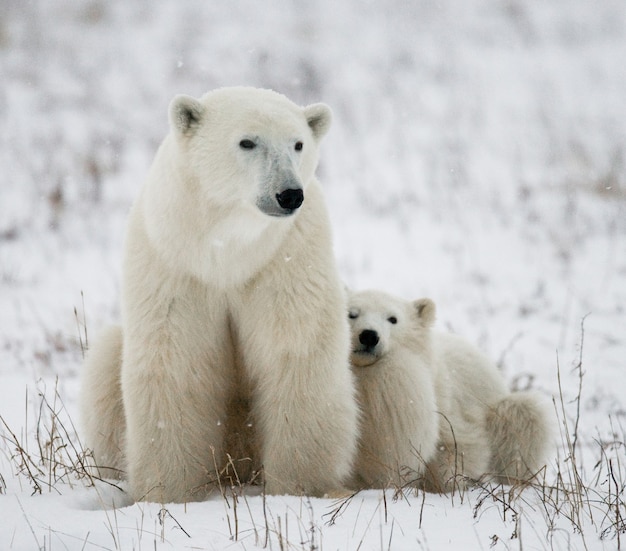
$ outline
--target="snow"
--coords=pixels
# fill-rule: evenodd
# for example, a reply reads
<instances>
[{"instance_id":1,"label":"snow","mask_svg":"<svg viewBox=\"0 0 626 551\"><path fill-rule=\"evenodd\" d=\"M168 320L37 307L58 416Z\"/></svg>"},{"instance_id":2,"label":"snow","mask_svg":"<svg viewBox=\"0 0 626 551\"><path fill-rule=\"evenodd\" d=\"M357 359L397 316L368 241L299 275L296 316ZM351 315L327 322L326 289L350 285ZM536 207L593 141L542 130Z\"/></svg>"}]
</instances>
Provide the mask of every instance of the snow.
<instances>
[{"instance_id":1,"label":"snow","mask_svg":"<svg viewBox=\"0 0 626 551\"><path fill-rule=\"evenodd\" d=\"M335 1L162 2L5 0L0 19L0 423L0 548L5 549L459 549L616 549L624 537L626 376L626 10L622 0L533 2ZM408 298L431 296L438 305L439 326L461 333L496 359L513 387L529 385L554 398L557 445L542 488L528 488L510 500L509 488L477 488L452 496L366 491L347 500L332 524L328 520L343 501L255 495L250 489L184 505L128 504L122 491L99 482L95 487L59 465L79 456L77 402L83 345L118 316L121 249L126 215L167 126L167 103L176 93L196 94L231 83L272 87L302 104L323 100L333 108L334 124L323 145L319 173L330 209L340 273L355 288L377 287ZM586 497L579 503L549 488L574 480L580 473ZM41 495L24 470L23 456L40 469ZM576 459L565 442L576 431Z\"/></svg>"}]
</instances>

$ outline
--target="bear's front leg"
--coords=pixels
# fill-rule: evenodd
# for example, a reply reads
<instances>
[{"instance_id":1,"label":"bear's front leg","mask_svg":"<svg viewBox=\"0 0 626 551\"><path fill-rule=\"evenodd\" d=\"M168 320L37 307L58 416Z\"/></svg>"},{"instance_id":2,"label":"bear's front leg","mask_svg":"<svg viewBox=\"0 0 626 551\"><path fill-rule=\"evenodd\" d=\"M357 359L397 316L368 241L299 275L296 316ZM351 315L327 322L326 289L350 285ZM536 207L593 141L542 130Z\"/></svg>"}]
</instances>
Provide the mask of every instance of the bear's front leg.
<instances>
[{"instance_id":1,"label":"bear's front leg","mask_svg":"<svg viewBox=\"0 0 626 551\"><path fill-rule=\"evenodd\" d=\"M267 492L271 494L303 494L319 496L341 489L350 475L356 447L357 429L357 410L353 380L348 361L348 330L341 289L330 289L320 297L309 298L305 292L296 300L294 296L275 296L256 287L254 292L247 296L237 317L238 335L237 343L243 355L245 368L252 383L253 411L258 433Z\"/></svg>"},{"instance_id":2,"label":"bear's front leg","mask_svg":"<svg viewBox=\"0 0 626 551\"><path fill-rule=\"evenodd\" d=\"M214 487L219 471L225 466L222 447L227 401L232 383L232 348L226 322L205 317L202 323L188 313L195 306L179 298L168 309L168 315L156 323L139 323L129 324L124 336L124 353L122 369L122 385L127 427L126 445L128 474L133 499L169 503L202 499ZM194 323L185 322L188 318L196 319Z\"/></svg>"}]
</instances>

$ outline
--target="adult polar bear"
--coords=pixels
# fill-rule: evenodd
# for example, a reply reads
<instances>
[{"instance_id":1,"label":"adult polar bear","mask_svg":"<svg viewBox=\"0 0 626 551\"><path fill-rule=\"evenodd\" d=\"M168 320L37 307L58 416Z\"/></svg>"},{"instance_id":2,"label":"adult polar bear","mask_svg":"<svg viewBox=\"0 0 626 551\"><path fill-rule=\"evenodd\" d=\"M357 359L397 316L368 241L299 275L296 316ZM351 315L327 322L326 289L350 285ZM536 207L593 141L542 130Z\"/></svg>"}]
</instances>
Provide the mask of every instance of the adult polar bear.
<instances>
[{"instance_id":1,"label":"adult polar bear","mask_svg":"<svg viewBox=\"0 0 626 551\"><path fill-rule=\"evenodd\" d=\"M256 434L254 442L262 463L267 493L303 493L317 495L339 488L350 472L357 436L357 408L349 365L349 340L344 293L333 258L329 223L320 187L314 176L318 160L318 147L331 122L330 108L320 103L301 108L276 92L244 87L217 89L198 99L178 95L169 106L170 132L159 149L142 190L130 214L125 246L122 295L122 327L109 329L91 351L85 367L82 402L86 441L99 465L127 472L133 498L166 502L201 498L231 457L240 454L240 443L233 443L232 434L241 432L249 407Z\"/></svg>"}]
</instances>

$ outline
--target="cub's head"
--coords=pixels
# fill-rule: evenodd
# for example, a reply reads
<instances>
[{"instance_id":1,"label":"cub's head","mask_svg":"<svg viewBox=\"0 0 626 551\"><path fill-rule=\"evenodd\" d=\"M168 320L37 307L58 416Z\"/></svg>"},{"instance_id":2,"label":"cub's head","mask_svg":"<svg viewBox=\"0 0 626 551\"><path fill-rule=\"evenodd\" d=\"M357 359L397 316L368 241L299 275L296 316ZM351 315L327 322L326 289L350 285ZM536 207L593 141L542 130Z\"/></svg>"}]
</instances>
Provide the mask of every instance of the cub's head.
<instances>
[{"instance_id":1,"label":"cub's head","mask_svg":"<svg viewBox=\"0 0 626 551\"><path fill-rule=\"evenodd\" d=\"M326 105L319 103L301 107L274 91L245 87L215 89L198 99L182 95L176 96L171 102L169 112L171 131L189 179L199 188L202 196L215 207L254 209L260 214L274 217L287 217L295 213L306 199L306 188L317 166L319 143L331 124L331 111Z\"/></svg>"},{"instance_id":2,"label":"cub's head","mask_svg":"<svg viewBox=\"0 0 626 551\"><path fill-rule=\"evenodd\" d=\"M348 291L348 314L351 331L351 364L356 367L366 367L372 365L398 347L407 347L416 351L423 347L435 318L436 309L433 301L426 297L410 302L379 291L363 291L354 293Z\"/></svg>"}]
</instances>

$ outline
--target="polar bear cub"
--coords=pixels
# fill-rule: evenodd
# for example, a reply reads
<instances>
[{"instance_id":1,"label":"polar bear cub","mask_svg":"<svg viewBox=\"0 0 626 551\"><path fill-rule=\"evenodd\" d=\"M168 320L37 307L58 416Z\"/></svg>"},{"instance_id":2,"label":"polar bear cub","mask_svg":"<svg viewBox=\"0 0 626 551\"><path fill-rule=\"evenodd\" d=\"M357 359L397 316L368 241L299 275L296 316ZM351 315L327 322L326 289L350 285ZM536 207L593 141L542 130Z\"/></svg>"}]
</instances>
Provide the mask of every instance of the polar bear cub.
<instances>
[{"instance_id":1,"label":"polar bear cub","mask_svg":"<svg viewBox=\"0 0 626 551\"><path fill-rule=\"evenodd\" d=\"M353 381L349 366L349 330L345 312L345 296L333 256L330 224L321 188L315 176L321 141L331 123L331 109L319 103L301 107L274 91L243 87L217 89L199 98L176 96L169 107L170 131L161 145L129 216L124 253L120 327L111 328L91 350L85 365L81 399L86 443L93 451L98 466L127 477L133 499L166 502L202 499L231 464L248 464L255 473L262 469L267 492L318 495L340 488L350 474L357 435L357 408Z\"/></svg>"},{"instance_id":2,"label":"polar bear cub","mask_svg":"<svg viewBox=\"0 0 626 551\"><path fill-rule=\"evenodd\" d=\"M349 294L349 315L352 331L351 363L357 376L357 390L363 412L362 431L356 465L356 475L371 487L391 480L399 462L423 477L419 484L431 491L450 491L472 480L488 475L508 483L528 479L541 470L550 436L546 407L538 395L531 392L510 393L498 368L468 342L456 335L432 330L436 307L429 298L409 302L378 291L364 291Z\"/></svg>"},{"instance_id":3,"label":"polar bear cub","mask_svg":"<svg viewBox=\"0 0 626 551\"><path fill-rule=\"evenodd\" d=\"M433 359L430 327L434 320L434 304L428 298L409 303L393 300L389 296L374 292L363 292L349 295L349 316L352 336L351 363L357 382L357 392L362 412L359 445L355 467L355 484L359 487L385 487L391 485L402 486L417 480L423 475L426 463L434 457L438 438L439 417L437 411L435 387L436 377Z\"/></svg>"}]
</instances>

